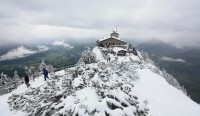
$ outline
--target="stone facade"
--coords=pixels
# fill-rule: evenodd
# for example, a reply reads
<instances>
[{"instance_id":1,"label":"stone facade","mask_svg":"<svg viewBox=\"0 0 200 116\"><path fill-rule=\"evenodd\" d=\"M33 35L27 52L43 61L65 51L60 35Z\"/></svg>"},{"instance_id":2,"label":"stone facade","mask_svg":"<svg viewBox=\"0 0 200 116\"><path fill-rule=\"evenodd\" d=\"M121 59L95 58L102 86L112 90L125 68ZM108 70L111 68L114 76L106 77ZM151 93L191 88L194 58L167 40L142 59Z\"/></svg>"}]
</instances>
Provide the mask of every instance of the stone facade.
<instances>
[{"instance_id":1,"label":"stone facade","mask_svg":"<svg viewBox=\"0 0 200 116\"><path fill-rule=\"evenodd\" d=\"M98 40L97 42L97 46L102 47L108 47L112 45L126 45L127 43L123 41L118 38L119 34L117 32L113 31L114 32L110 34L110 38L107 38L102 40Z\"/></svg>"}]
</instances>

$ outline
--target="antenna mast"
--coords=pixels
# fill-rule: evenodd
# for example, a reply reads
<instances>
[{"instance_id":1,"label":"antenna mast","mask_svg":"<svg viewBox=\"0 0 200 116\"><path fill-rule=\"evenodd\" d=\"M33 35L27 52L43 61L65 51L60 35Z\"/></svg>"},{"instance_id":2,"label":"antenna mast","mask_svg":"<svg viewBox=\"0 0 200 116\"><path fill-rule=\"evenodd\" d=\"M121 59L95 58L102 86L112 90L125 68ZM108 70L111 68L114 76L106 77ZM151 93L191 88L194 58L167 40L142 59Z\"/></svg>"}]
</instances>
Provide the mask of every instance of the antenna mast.
<instances>
[{"instance_id":1,"label":"antenna mast","mask_svg":"<svg viewBox=\"0 0 200 116\"><path fill-rule=\"evenodd\" d=\"M117 32L117 24L116 26L116 34Z\"/></svg>"}]
</instances>

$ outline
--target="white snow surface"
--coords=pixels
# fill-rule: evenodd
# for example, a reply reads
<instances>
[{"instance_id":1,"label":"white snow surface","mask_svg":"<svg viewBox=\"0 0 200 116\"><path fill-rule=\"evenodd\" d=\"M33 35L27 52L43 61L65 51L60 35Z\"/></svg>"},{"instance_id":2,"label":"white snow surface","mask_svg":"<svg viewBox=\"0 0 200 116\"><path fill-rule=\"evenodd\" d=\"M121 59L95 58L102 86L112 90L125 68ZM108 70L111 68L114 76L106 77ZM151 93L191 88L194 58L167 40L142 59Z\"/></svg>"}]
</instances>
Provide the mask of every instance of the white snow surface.
<instances>
[{"instance_id":1,"label":"white snow surface","mask_svg":"<svg viewBox=\"0 0 200 116\"><path fill-rule=\"evenodd\" d=\"M113 50L116 54L117 53L122 50L124 51L128 51L126 49L119 47L114 47Z\"/></svg>"},{"instance_id":2,"label":"white snow surface","mask_svg":"<svg viewBox=\"0 0 200 116\"><path fill-rule=\"evenodd\" d=\"M93 51L96 55L97 56L97 60L104 60L104 58L101 52L100 53L100 49L97 47L96 46L93 50Z\"/></svg>"},{"instance_id":3,"label":"white snow surface","mask_svg":"<svg viewBox=\"0 0 200 116\"><path fill-rule=\"evenodd\" d=\"M179 90L172 86L168 84L164 78L157 74L151 71L149 67L154 68L155 66L141 62L144 67L142 68L138 65L133 66L136 70L139 77L140 78L134 81L134 86L131 90L131 93L137 95L139 102L143 102L143 101L147 100L148 104L147 105L149 109L148 116L200 116L200 105L193 101ZM65 112L64 109L71 109L73 108L75 112L79 112L80 114L85 115L83 109L87 109L91 113L94 109L98 109L98 113L95 113L96 116L102 116L104 112L105 108L107 102L118 104L119 108L122 105L111 99L106 98L99 102L100 98L96 93L94 88L90 87L85 87L85 88L77 90L74 95L70 95L65 99L61 99L62 102L56 105L55 108L59 109L60 106L65 107L58 112ZM28 89L24 84L19 86L17 89L10 93L0 96L0 116L25 116L27 113L20 111L11 111L7 102L10 96L15 93L23 93L27 91L30 91L31 87L38 87L47 86L46 84L52 80L44 81L43 75L30 82L31 85ZM132 112L135 107L128 106L123 109L109 110L108 108L110 114L114 116L123 116L124 112L130 116L133 116ZM116 96L122 102L128 104L125 98L129 97L125 94L117 90L112 90L107 93ZM129 56L124 56L118 57L118 63L133 61L140 62L140 60L137 56L131 55ZM106 61L97 46L92 50L96 54L98 61L106 62ZM123 81L114 74L110 78L110 85L119 81ZM72 85L76 87L82 84L82 79L77 78L73 81ZM62 70L54 73L61 78L66 78L65 72L66 71ZM90 81L95 81L99 82L99 79L97 75L94 75L93 80ZM111 61L114 61L116 56L109 54ZM145 109L144 105L140 104L139 110ZM89 67L97 67L97 64L90 64ZM132 87L128 84L124 84L124 88L128 87L128 88ZM60 86L61 82L57 80L56 86ZM58 91L57 94L62 93L62 91ZM103 82L99 84L104 84Z\"/></svg>"},{"instance_id":4,"label":"white snow surface","mask_svg":"<svg viewBox=\"0 0 200 116\"><path fill-rule=\"evenodd\" d=\"M147 69L138 70L138 71L140 79L135 83L135 85L134 89L138 96L138 98L140 98L147 99L149 103L148 102L148 106L150 110L150 114L154 115L155 116L199 116L200 114L200 105L196 103L193 101L182 92L179 90L168 84L164 78L158 75L151 72L151 71Z\"/></svg>"}]
</instances>

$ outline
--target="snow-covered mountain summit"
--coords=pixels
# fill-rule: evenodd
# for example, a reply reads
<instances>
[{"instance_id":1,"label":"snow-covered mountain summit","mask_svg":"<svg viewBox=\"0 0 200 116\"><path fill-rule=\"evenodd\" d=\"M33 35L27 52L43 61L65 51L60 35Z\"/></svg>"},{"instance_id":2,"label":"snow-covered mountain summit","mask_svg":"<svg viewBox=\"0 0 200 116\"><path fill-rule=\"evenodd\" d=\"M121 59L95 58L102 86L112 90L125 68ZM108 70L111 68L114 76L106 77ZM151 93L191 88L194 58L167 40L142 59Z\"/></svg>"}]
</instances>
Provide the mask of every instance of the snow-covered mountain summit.
<instances>
[{"instance_id":1,"label":"snow-covered mountain summit","mask_svg":"<svg viewBox=\"0 0 200 116\"><path fill-rule=\"evenodd\" d=\"M80 60L76 66L59 71L52 75L50 75L50 79L46 81L40 76L32 82L30 87L28 88L24 85L19 86L18 88L11 93L0 96L0 114L7 116L17 115L18 116L28 115L45 116L53 115L60 116L127 116L200 116L200 105L191 100L185 93L185 91L180 87L179 83L164 71L160 71L156 66L152 64L150 59L138 52L139 57L130 53L126 56L119 56L117 57L111 54L104 55L98 47L96 47L92 50L85 50ZM109 57L110 61L106 58Z\"/></svg>"}]
</instances>

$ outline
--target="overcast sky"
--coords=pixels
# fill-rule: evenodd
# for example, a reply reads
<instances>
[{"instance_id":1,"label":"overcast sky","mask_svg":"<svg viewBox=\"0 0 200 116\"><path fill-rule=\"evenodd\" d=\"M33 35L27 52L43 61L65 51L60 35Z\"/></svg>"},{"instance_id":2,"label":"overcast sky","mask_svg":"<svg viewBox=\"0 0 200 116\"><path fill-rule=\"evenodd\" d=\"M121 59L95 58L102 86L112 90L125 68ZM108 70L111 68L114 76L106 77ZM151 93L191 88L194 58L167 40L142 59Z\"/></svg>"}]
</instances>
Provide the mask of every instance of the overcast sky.
<instances>
[{"instance_id":1,"label":"overcast sky","mask_svg":"<svg viewBox=\"0 0 200 116\"><path fill-rule=\"evenodd\" d=\"M133 40L134 41L145 41L153 39L156 39L172 43L177 46L187 45L190 46L200 46L200 0L0 0L0 37L1 43L8 41L19 42L34 42L42 40L62 39L66 40L70 38L74 40L98 39L109 35L116 25L118 26L118 30L120 37Z\"/></svg>"}]
</instances>

